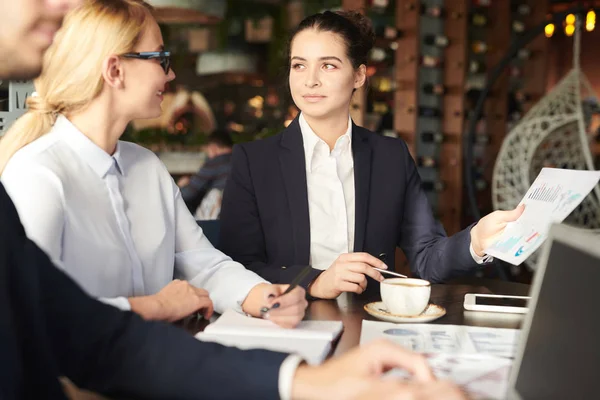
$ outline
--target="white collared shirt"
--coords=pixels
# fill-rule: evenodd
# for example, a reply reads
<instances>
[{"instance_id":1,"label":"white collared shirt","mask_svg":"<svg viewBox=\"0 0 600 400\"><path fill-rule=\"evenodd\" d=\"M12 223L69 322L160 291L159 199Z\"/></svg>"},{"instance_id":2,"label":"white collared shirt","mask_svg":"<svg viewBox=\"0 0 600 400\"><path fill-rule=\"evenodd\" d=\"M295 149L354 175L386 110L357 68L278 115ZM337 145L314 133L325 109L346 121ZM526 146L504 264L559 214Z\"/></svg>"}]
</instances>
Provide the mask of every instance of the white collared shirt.
<instances>
[{"instance_id":1,"label":"white collared shirt","mask_svg":"<svg viewBox=\"0 0 600 400\"><path fill-rule=\"evenodd\" d=\"M122 309L130 309L127 297L155 294L176 277L208 291L218 313L230 308L240 309L241 304L254 286L266 281L214 248L203 234L181 198L180 192L162 163L152 152L136 144L119 141L113 157L99 148L63 116L59 117L50 132L18 151L8 163L1 178L18 211L28 236L51 257L54 263L64 270L90 294Z\"/></svg>"},{"instance_id":2,"label":"white collared shirt","mask_svg":"<svg viewBox=\"0 0 600 400\"><path fill-rule=\"evenodd\" d=\"M301 112L299 119L299 123L302 135L305 157L310 226L310 262L314 269L325 270L342 254L354 251L355 211L354 162L351 144L352 140L352 122L349 116L347 131L339 137L332 152L326 143L316 135ZM491 256L479 257L470 244L470 254L475 261L480 264L491 261Z\"/></svg>"},{"instance_id":3,"label":"white collared shirt","mask_svg":"<svg viewBox=\"0 0 600 400\"><path fill-rule=\"evenodd\" d=\"M351 144L352 122L348 118L348 125L345 133L337 139L333 151L322 139L317 136L301 113L299 119L303 139L306 169L310 227L310 262L314 269L326 270L341 254L353 252L354 246L355 218L355 206L354 163Z\"/></svg>"}]
</instances>

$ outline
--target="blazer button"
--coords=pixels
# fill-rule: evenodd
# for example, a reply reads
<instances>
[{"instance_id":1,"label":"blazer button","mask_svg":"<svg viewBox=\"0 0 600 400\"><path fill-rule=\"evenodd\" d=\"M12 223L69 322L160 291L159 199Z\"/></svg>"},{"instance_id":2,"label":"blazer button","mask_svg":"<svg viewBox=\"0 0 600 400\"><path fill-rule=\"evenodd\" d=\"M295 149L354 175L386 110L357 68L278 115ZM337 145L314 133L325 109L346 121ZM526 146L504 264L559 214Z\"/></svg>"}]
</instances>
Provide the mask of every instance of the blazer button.
<instances>
[{"instance_id":1,"label":"blazer button","mask_svg":"<svg viewBox=\"0 0 600 400\"><path fill-rule=\"evenodd\" d=\"M382 262L386 263L387 256L386 253L380 253L378 257Z\"/></svg>"},{"instance_id":2,"label":"blazer button","mask_svg":"<svg viewBox=\"0 0 600 400\"><path fill-rule=\"evenodd\" d=\"M282 266L281 269L286 269L286 266Z\"/></svg>"}]
</instances>

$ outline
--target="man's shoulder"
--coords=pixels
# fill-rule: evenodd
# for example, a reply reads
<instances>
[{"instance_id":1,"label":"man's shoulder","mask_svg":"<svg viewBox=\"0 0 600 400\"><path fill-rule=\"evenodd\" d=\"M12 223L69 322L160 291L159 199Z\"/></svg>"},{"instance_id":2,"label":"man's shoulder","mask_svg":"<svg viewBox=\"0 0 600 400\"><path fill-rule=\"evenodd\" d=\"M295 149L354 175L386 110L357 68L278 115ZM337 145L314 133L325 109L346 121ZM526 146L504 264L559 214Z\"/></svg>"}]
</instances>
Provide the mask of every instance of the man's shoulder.
<instances>
[{"instance_id":1,"label":"man's shoulder","mask_svg":"<svg viewBox=\"0 0 600 400\"><path fill-rule=\"evenodd\" d=\"M22 230L18 214L14 205L2 183L0 183L0 220L3 223L0 223L0 242L6 242L8 238L6 235L13 235Z\"/></svg>"}]
</instances>

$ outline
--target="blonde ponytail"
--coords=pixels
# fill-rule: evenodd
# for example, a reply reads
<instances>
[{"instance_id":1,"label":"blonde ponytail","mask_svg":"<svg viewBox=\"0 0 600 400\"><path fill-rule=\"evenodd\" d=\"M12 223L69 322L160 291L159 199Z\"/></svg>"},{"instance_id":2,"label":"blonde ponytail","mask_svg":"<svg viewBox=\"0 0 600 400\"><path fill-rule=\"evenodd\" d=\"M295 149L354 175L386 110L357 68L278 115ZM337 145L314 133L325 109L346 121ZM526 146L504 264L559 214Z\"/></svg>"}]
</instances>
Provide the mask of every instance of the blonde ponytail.
<instances>
[{"instance_id":1,"label":"blonde ponytail","mask_svg":"<svg viewBox=\"0 0 600 400\"><path fill-rule=\"evenodd\" d=\"M8 131L0 140L0 176L9 160L18 150L37 139L49 131L55 122L58 110L54 110L48 105L38 96L27 98L27 104L29 111L16 120Z\"/></svg>"},{"instance_id":2,"label":"blonde ponytail","mask_svg":"<svg viewBox=\"0 0 600 400\"><path fill-rule=\"evenodd\" d=\"M49 132L60 113L67 114L76 112L87 106L103 89L102 61L109 56L133 51L149 21L154 21L151 6L141 0L87 0L66 15L64 23L44 57L42 73L35 81L35 87L38 95L27 98L28 111L16 121L0 140L0 176L10 159L18 150Z\"/></svg>"}]
</instances>

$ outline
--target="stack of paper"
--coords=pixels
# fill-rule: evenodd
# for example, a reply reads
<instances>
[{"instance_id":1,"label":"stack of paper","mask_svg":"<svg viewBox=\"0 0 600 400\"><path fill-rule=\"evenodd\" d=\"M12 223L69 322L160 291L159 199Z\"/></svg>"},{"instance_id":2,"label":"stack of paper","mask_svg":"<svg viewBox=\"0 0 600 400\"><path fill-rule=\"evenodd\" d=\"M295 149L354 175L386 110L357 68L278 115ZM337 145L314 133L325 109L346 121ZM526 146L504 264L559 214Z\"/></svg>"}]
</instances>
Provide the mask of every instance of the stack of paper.
<instances>
[{"instance_id":1,"label":"stack of paper","mask_svg":"<svg viewBox=\"0 0 600 400\"><path fill-rule=\"evenodd\" d=\"M362 345L378 338L385 338L413 351L425 354L429 364L437 378L451 380L463 388L474 399L505 399L509 374L521 330L511 329L435 324L398 324L363 320L360 343ZM401 370L394 370L389 373L390 377L405 379L410 379L408 372Z\"/></svg>"},{"instance_id":2,"label":"stack of paper","mask_svg":"<svg viewBox=\"0 0 600 400\"><path fill-rule=\"evenodd\" d=\"M228 310L215 322L207 326L204 331L197 334L196 338L203 341L217 342L224 345L237 347L241 349L264 349L282 352L299 354L310 364L320 364L330 352L332 343L339 335L344 327L341 321L302 321L295 329L286 329L278 326L270 321L256 318L248 317L233 310Z\"/></svg>"}]
</instances>

